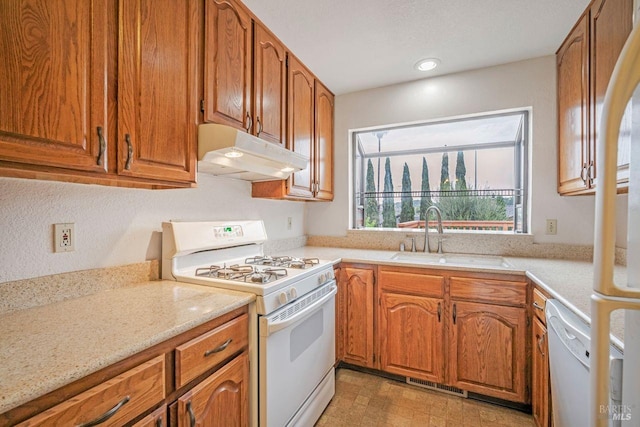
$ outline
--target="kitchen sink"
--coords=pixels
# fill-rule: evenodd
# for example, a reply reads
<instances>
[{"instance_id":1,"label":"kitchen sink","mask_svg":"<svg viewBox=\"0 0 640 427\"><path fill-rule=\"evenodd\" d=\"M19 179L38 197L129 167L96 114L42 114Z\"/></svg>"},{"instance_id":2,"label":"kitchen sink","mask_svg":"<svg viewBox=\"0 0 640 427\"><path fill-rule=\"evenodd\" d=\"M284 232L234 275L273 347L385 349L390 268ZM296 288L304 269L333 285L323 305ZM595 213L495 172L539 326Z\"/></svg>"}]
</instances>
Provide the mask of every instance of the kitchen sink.
<instances>
[{"instance_id":1,"label":"kitchen sink","mask_svg":"<svg viewBox=\"0 0 640 427\"><path fill-rule=\"evenodd\" d=\"M507 262L503 257L499 256L472 255L464 254L438 254L428 253L398 252L392 256L392 260L409 262L419 264L445 265L456 266L470 267L509 268L513 266Z\"/></svg>"}]
</instances>

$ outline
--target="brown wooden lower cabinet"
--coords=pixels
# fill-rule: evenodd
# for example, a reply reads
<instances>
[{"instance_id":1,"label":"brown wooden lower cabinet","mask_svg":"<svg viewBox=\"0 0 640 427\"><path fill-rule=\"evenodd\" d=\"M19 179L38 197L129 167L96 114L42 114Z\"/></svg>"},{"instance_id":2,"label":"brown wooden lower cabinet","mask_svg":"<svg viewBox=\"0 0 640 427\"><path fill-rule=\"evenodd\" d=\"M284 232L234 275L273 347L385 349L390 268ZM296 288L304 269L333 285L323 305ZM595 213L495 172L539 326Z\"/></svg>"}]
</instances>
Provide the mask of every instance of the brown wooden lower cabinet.
<instances>
[{"instance_id":1,"label":"brown wooden lower cabinet","mask_svg":"<svg viewBox=\"0 0 640 427\"><path fill-rule=\"evenodd\" d=\"M212 320L51 393L0 415L0 426L51 426L84 425L153 427L166 426L169 417L171 425L228 426L247 427L249 417L248 394L249 370L248 353L248 307L244 306ZM199 356L213 349L216 355L211 362L201 360ZM191 416L195 417L195 425L191 421Z\"/></svg>"},{"instance_id":2,"label":"brown wooden lower cabinet","mask_svg":"<svg viewBox=\"0 0 640 427\"><path fill-rule=\"evenodd\" d=\"M339 277L338 322L339 359L347 363L376 369L395 374L438 383L489 396L525 404L530 403L528 350L529 346L528 301L527 281L522 275L510 274L464 272L422 268L341 264Z\"/></svg>"},{"instance_id":3,"label":"brown wooden lower cabinet","mask_svg":"<svg viewBox=\"0 0 640 427\"><path fill-rule=\"evenodd\" d=\"M465 390L512 401L523 402L527 401L526 390L526 347L527 315L526 308L509 307L452 300L451 313L451 322L449 330L449 384Z\"/></svg>"},{"instance_id":4,"label":"brown wooden lower cabinet","mask_svg":"<svg viewBox=\"0 0 640 427\"><path fill-rule=\"evenodd\" d=\"M382 292L380 302L380 319L378 335L380 342L380 369L384 371L397 374L440 383L444 382L444 364L443 341L444 329L442 325L442 312L444 303L442 299Z\"/></svg>"},{"instance_id":5,"label":"brown wooden lower cabinet","mask_svg":"<svg viewBox=\"0 0 640 427\"><path fill-rule=\"evenodd\" d=\"M178 399L177 406L177 423L179 427L207 426L246 427L248 423L248 398L249 364L246 352L237 357Z\"/></svg>"},{"instance_id":6,"label":"brown wooden lower cabinet","mask_svg":"<svg viewBox=\"0 0 640 427\"><path fill-rule=\"evenodd\" d=\"M535 316L533 320L532 339L532 411L535 424L539 427L548 427L550 415L549 410L550 397L549 390L549 368L548 351L547 330L544 324Z\"/></svg>"},{"instance_id":7,"label":"brown wooden lower cabinet","mask_svg":"<svg viewBox=\"0 0 640 427\"><path fill-rule=\"evenodd\" d=\"M343 265L337 278L339 296L338 300L340 317L342 321L340 334L342 357L345 362L365 367L374 367L374 327L373 323L374 313L374 267L359 267Z\"/></svg>"}]
</instances>

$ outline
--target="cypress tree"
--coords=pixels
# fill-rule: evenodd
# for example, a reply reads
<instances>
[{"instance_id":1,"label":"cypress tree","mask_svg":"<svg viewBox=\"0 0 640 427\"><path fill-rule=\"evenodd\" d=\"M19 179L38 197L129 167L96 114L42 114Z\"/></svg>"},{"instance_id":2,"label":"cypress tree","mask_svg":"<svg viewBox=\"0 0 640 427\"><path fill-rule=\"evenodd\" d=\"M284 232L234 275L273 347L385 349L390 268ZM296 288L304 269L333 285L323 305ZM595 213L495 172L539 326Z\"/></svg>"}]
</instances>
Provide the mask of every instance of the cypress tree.
<instances>
[{"instance_id":1,"label":"cypress tree","mask_svg":"<svg viewBox=\"0 0 640 427\"><path fill-rule=\"evenodd\" d=\"M405 161L403 168L402 185L401 208L400 218L400 222L405 222L414 220L415 214L415 210L413 204L413 198L411 194L411 182L409 170L407 163Z\"/></svg>"},{"instance_id":2,"label":"cypress tree","mask_svg":"<svg viewBox=\"0 0 640 427\"><path fill-rule=\"evenodd\" d=\"M377 202L377 198L375 184L373 166L371 159L369 159L367 165L365 193L369 193L365 197L365 227L379 227L379 207Z\"/></svg>"},{"instance_id":3,"label":"cypress tree","mask_svg":"<svg viewBox=\"0 0 640 427\"><path fill-rule=\"evenodd\" d=\"M430 194L429 173L427 164L425 156L423 157L422 170L422 177L421 192L422 192L419 211L420 213L419 219L424 221L425 217L426 211L432 204Z\"/></svg>"},{"instance_id":4,"label":"cypress tree","mask_svg":"<svg viewBox=\"0 0 640 427\"><path fill-rule=\"evenodd\" d=\"M457 158L455 174L456 176L455 190L467 190L466 180L465 175L466 177L466 168L464 160L464 155L462 151L457 151Z\"/></svg>"},{"instance_id":5,"label":"cypress tree","mask_svg":"<svg viewBox=\"0 0 640 427\"><path fill-rule=\"evenodd\" d=\"M392 194L393 190L393 186L391 173L390 166L390 160L387 156L385 163L384 190L385 193L383 197L383 222L382 226L386 228L395 228L397 224L395 213L394 198Z\"/></svg>"},{"instance_id":6,"label":"cypress tree","mask_svg":"<svg viewBox=\"0 0 640 427\"><path fill-rule=\"evenodd\" d=\"M448 152L443 153L441 169L440 187L440 191L447 191L451 189L449 177L449 165Z\"/></svg>"}]
</instances>

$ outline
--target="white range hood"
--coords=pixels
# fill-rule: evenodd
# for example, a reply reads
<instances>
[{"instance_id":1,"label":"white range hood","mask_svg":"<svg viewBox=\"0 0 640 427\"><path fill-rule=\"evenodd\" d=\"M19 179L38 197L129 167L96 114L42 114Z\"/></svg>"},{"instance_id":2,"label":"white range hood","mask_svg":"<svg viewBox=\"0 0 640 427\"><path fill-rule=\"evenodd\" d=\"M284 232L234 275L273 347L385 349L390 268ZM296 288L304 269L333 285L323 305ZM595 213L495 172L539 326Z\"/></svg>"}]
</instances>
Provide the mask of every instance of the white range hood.
<instances>
[{"instance_id":1,"label":"white range hood","mask_svg":"<svg viewBox=\"0 0 640 427\"><path fill-rule=\"evenodd\" d=\"M229 126L210 123L198 125L198 172L231 178L252 181L261 181L281 179L287 179L292 173L308 168L309 158Z\"/></svg>"}]
</instances>

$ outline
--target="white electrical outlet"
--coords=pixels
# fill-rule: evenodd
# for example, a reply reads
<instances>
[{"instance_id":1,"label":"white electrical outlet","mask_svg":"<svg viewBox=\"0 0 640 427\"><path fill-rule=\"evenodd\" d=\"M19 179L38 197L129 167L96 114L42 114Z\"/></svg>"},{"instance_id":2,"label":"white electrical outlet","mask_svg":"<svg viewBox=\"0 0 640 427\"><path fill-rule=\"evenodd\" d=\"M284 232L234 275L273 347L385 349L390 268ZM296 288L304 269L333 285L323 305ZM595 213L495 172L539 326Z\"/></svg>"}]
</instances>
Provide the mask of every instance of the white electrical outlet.
<instances>
[{"instance_id":1,"label":"white electrical outlet","mask_svg":"<svg viewBox=\"0 0 640 427\"><path fill-rule=\"evenodd\" d=\"M287 217L287 230L291 230L292 228L292 217Z\"/></svg>"},{"instance_id":2,"label":"white electrical outlet","mask_svg":"<svg viewBox=\"0 0 640 427\"><path fill-rule=\"evenodd\" d=\"M75 232L74 223L61 223L59 224L54 224L54 252L70 252L75 250Z\"/></svg>"},{"instance_id":3,"label":"white electrical outlet","mask_svg":"<svg viewBox=\"0 0 640 427\"><path fill-rule=\"evenodd\" d=\"M557 233L557 220L555 219L547 219L546 222L546 233L544 234L551 235L556 235Z\"/></svg>"}]
</instances>

